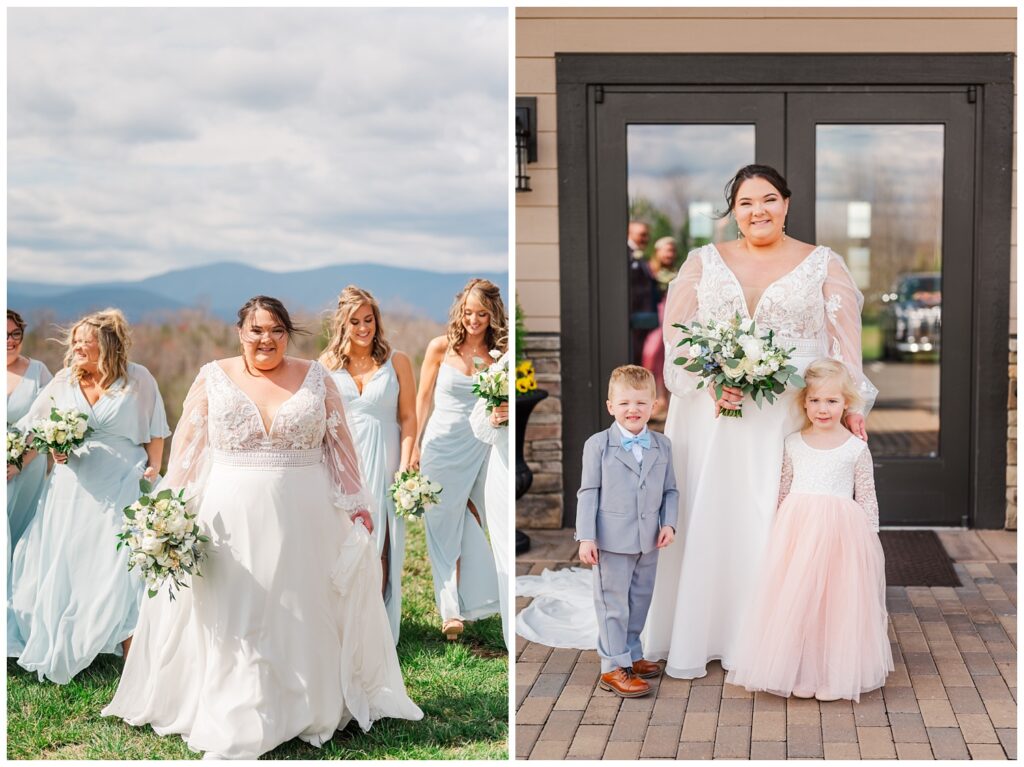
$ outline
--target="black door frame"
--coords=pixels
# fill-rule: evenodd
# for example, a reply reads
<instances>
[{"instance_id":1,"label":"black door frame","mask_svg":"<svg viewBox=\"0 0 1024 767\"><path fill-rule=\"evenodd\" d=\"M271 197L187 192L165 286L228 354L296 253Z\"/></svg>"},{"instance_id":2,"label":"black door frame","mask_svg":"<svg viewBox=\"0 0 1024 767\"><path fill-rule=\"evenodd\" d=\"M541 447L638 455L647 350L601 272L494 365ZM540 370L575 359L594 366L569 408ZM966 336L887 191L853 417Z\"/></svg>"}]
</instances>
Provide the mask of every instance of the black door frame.
<instances>
[{"instance_id":1,"label":"black door frame","mask_svg":"<svg viewBox=\"0 0 1024 767\"><path fill-rule=\"evenodd\" d=\"M605 88L632 87L640 89L685 87L751 90L789 86L898 86L906 88L957 87L977 102L974 217L972 379L970 446L970 506L964 522L976 528L1003 528L1005 518L1009 305L1011 187L1012 159L1013 54L635 54L556 54L558 148L561 327L563 382L564 525L573 526L583 441L601 427L599 405L604 396L598 357L591 352L592 340L598 337L599 292L596 242L609 221L600 226L595 213L595 189L600 169L596 161L595 111L603 100ZM624 208L617 232L625 232L627 212Z\"/></svg>"}]
</instances>

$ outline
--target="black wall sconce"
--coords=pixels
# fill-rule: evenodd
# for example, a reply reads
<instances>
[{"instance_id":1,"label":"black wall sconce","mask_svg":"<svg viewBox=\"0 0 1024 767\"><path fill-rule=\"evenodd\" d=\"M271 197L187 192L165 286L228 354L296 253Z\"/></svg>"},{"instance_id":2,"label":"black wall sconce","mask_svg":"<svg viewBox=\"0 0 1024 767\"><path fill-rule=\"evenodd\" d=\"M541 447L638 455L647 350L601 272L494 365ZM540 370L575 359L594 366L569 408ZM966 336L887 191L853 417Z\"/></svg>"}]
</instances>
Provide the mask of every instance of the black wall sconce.
<instances>
[{"instance_id":1,"label":"black wall sconce","mask_svg":"<svg viewBox=\"0 0 1024 767\"><path fill-rule=\"evenodd\" d=\"M516 97L516 106L515 136L516 142L516 192L530 192L529 177L526 173L526 165L537 161L537 97Z\"/></svg>"}]
</instances>

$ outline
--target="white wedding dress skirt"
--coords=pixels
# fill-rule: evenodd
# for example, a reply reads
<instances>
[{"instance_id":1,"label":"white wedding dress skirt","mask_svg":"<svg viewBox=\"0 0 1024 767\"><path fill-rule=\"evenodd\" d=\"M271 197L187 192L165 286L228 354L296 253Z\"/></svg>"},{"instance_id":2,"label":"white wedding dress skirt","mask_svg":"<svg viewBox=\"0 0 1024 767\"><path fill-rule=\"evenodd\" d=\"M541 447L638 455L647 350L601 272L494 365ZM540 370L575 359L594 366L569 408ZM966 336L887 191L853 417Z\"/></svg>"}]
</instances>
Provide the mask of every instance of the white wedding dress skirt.
<instances>
[{"instance_id":1,"label":"white wedding dress skirt","mask_svg":"<svg viewBox=\"0 0 1024 767\"><path fill-rule=\"evenodd\" d=\"M530 604L516 615L516 633L529 641L551 647L590 650L597 648L598 629L593 590L593 571L589 568L574 567L558 570L545 569L541 575L517 576L516 581L516 597L533 597Z\"/></svg>"},{"instance_id":2,"label":"white wedding dress skirt","mask_svg":"<svg viewBox=\"0 0 1024 767\"><path fill-rule=\"evenodd\" d=\"M364 731L379 717L421 719L422 713L406 694L388 619L380 594L381 570L376 545L360 523L353 523L330 503L332 492L319 450L312 450L309 465L280 467L245 466L246 455L214 458L197 519L212 538L201 574L171 602L164 590L144 602L128 661L114 700L102 711L136 725L150 723L158 734L180 733L191 749L226 758L254 758L295 737L319 746L354 718Z\"/></svg>"},{"instance_id":3,"label":"white wedding dress skirt","mask_svg":"<svg viewBox=\"0 0 1024 767\"><path fill-rule=\"evenodd\" d=\"M704 677L708 661L718 659L729 669L758 578L777 502L784 438L803 425L803 413L798 404L799 389L789 388L772 403L759 408L748 398L743 399L743 418L714 417L714 403L704 388L681 396L672 395L664 432L672 439L675 474L680 491L679 524L675 542L660 551L652 603L641 639L646 659L667 661L666 673L677 678ZM792 358L800 372L819 355Z\"/></svg>"}]
</instances>

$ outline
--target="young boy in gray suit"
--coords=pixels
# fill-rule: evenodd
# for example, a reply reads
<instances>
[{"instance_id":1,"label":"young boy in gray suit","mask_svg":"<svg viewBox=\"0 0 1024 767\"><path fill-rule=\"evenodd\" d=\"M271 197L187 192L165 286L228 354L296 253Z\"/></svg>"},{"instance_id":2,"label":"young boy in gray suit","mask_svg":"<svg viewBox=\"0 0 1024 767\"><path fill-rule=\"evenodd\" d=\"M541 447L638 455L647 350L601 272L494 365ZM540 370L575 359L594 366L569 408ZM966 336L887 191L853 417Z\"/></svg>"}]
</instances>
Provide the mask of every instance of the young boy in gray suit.
<instances>
[{"instance_id":1,"label":"young boy in gray suit","mask_svg":"<svg viewBox=\"0 0 1024 767\"><path fill-rule=\"evenodd\" d=\"M580 543L579 556L582 563L593 565L595 604L599 629L598 650L601 660L601 687L623 697L639 697L651 691L644 679L658 676L660 665L643 659L639 637L645 623L653 591L658 550L673 543L678 510L678 499L669 438L646 428L656 397L655 377L643 367L627 365L615 369L610 376L607 406L616 423L589 438L584 447L582 479L578 494L576 538Z\"/></svg>"}]
</instances>

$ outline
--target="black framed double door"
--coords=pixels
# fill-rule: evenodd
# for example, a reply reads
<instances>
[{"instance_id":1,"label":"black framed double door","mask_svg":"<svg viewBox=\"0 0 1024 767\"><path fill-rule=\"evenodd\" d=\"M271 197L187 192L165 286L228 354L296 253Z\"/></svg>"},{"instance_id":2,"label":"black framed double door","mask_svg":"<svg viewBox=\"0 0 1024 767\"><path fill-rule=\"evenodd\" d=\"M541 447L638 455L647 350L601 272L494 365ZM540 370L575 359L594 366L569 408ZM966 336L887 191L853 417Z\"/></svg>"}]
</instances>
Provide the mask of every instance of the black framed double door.
<instances>
[{"instance_id":1,"label":"black framed double door","mask_svg":"<svg viewBox=\"0 0 1024 767\"><path fill-rule=\"evenodd\" d=\"M605 87L599 91L592 106L596 275L596 370L598 380L605 380L612 368L635 357L635 333L630 333L626 262L621 248L629 219L645 220L652 228L652 239L673 235L681 253L707 243L736 238L735 226L724 213L723 185L738 168L753 161L772 165L786 175L793 193L786 230L800 240L827 245L843 256L864 297L862 342L865 372L881 391L868 420L883 525L962 525L970 503L972 340L975 221L976 104L967 88L900 89L883 87L744 89L654 89Z\"/></svg>"}]
</instances>

